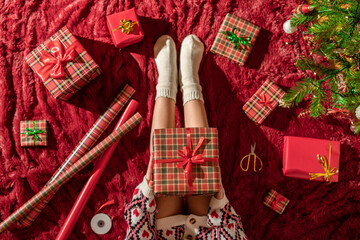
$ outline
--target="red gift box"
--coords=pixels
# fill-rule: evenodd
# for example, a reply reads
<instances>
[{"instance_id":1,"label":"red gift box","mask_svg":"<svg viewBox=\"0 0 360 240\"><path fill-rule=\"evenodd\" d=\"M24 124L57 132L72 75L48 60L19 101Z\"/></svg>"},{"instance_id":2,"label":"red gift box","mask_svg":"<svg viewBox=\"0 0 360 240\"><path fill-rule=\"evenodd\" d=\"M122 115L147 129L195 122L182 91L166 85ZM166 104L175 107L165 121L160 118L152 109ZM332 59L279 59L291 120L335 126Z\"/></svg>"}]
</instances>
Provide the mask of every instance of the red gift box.
<instances>
[{"instance_id":1,"label":"red gift box","mask_svg":"<svg viewBox=\"0 0 360 240\"><path fill-rule=\"evenodd\" d=\"M214 194L220 191L221 185L221 175L218 160L219 156L218 145L218 133L216 128L169 128L165 129L155 129L153 137L153 154L154 166L153 170L154 188L155 195L175 195L179 196L192 195L207 195Z\"/></svg>"},{"instance_id":2,"label":"red gift box","mask_svg":"<svg viewBox=\"0 0 360 240\"><path fill-rule=\"evenodd\" d=\"M118 13L107 16L106 15L107 25L111 35L112 40L116 48L122 48L141 41L143 39L144 35L143 31L141 26L137 14L136 16L135 8L131 8L131 9Z\"/></svg>"},{"instance_id":3,"label":"red gift box","mask_svg":"<svg viewBox=\"0 0 360 240\"><path fill-rule=\"evenodd\" d=\"M248 101L244 104L243 109L247 116L256 123L261 124L266 118L277 106L282 98L286 93L278 86L270 80L266 80L264 83Z\"/></svg>"},{"instance_id":4,"label":"red gift box","mask_svg":"<svg viewBox=\"0 0 360 240\"><path fill-rule=\"evenodd\" d=\"M263 203L267 206L274 210L276 212L280 214L282 214L290 201L290 200L285 197L276 191L272 189L268 192L268 193L264 199Z\"/></svg>"},{"instance_id":5,"label":"red gift box","mask_svg":"<svg viewBox=\"0 0 360 240\"><path fill-rule=\"evenodd\" d=\"M47 127L47 121L45 120L23 120L25 121L20 121L20 143L22 147L37 146L47 146L48 144Z\"/></svg>"},{"instance_id":6,"label":"red gift box","mask_svg":"<svg viewBox=\"0 0 360 240\"><path fill-rule=\"evenodd\" d=\"M233 15L228 13L224 19L220 29L217 34L215 39L211 47L211 52L218 54L231 60L236 62L240 65L244 65L248 58L249 54L250 54L258 36L261 28L245 20ZM241 43L237 42L241 39Z\"/></svg>"},{"instance_id":7,"label":"red gift box","mask_svg":"<svg viewBox=\"0 0 360 240\"><path fill-rule=\"evenodd\" d=\"M33 70L38 75L52 95L57 99L66 100L70 98L75 93L100 74L100 68L93 59L67 27L65 26L26 56L25 60Z\"/></svg>"},{"instance_id":8,"label":"red gift box","mask_svg":"<svg viewBox=\"0 0 360 240\"><path fill-rule=\"evenodd\" d=\"M283 175L285 176L310 180L332 182L338 182L339 175L340 145L339 141L334 141L319 139L301 137L285 136L284 139L283 162Z\"/></svg>"}]
</instances>

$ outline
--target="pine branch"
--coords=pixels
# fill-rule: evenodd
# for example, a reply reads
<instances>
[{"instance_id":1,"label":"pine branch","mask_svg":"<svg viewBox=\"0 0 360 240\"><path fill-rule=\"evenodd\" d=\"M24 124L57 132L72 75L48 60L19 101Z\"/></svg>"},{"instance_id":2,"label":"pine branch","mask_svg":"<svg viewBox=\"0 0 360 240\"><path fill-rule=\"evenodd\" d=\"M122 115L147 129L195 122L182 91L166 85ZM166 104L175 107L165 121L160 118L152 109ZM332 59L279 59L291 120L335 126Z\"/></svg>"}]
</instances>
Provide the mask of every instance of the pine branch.
<instances>
[{"instance_id":1,"label":"pine branch","mask_svg":"<svg viewBox=\"0 0 360 240\"><path fill-rule=\"evenodd\" d=\"M322 91L317 91L319 90L314 89L312 98L309 109L310 111L310 115L315 118L317 118L326 113L326 109L325 108L322 104L322 99L327 96L322 94Z\"/></svg>"},{"instance_id":2,"label":"pine branch","mask_svg":"<svg viewBox=\"0 0 360 240\"><path fill-rule=\"evenodd\" d=\"M290 107L298 105L299 103L303 101L303 99L307 96L312 92L313 86L310 82L306 81L299 81L301 82L297 82L295 86L290 89L285 95L283 98L283 105L287 107Z\"/></svg>"},{"instance_id":3,"label":"pine branch","mask_svg":"<svg viewBox=\"0 0 360 240\"><path fill-rule=\"evenodd\" d=\"M324 66L316 61L316 59L312 59L305 57L301 57L297 60L296 65L302 70L310 70L320 75L325 75L329 74L334 70L330 69L329 69Z\"/></svg>"}]
</instances>

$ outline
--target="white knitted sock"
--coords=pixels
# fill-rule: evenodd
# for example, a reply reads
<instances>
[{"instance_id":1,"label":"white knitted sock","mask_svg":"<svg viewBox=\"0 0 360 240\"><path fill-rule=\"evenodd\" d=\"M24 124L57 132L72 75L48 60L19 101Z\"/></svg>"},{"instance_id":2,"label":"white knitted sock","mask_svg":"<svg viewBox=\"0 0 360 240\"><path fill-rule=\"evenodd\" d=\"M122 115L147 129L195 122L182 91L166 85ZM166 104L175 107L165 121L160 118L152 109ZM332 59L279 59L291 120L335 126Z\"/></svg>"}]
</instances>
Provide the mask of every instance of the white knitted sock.
<instances>
[{"instance_id":1,"label":"white knitted sock","mask_svg":"<svg viewBox=\"0 0 360 240\"><path fill-rule=\"evenodd\" d=\"M179 78L181 89L183 93L183 104L191 100L195 100L199 99L199 100L203 101L202 88L199 82L199 77L198 72L204 49L204 46L201 41L197 36L193 35L189 35L185 37L182 43L180 53L180 71Z\"/></svg>"},{"instance_id":2,"label":"white knitted sock","mask_svg":"<svg viewBox=\"0 0 360 240\"><path fill-rule=\"evenodd\" d=\"M154 46L154 56L157 67L158 73L158 82L156 86L156 96L155 100L160 97L165 97L170 98L176 101L177 87L177 75L178 77L177 68L177 60L175 43L171 37L167 35L162 35L157 41Z\"/></svg>"}]
</instances>

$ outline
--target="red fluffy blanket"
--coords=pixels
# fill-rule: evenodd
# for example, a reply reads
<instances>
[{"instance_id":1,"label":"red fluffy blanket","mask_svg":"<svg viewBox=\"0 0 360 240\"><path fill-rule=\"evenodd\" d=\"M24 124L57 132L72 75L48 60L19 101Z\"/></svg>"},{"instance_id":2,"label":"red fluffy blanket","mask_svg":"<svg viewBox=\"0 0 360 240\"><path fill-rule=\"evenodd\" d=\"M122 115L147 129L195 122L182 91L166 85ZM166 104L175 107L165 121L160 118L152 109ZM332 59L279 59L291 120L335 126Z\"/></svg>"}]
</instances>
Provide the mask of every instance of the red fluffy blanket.
<instances>
[{"instance_id":1,"label":"red fluffy blanket","mask_svg":"<svg viewBox=\"0 0 360 240\"><path fill-rule=\"evenodd\" d=\"M250 239L360 239L360 229L359 138L350 131L348 122L332 118L314 119L298 119L297 115L306 104L292 109L276 108L262 125L256 125L242 112L242 106L268 78L286 90L303 76L294 65L294 55L290 46L284 43L296 40L301 31L289 36L282 31L282 23L290 17L291 10L302 2L295 0L214 1L200 0L176 1L165 0L129 1L86 0L14 1L0 1L0 162L0 218L3 220L38 192L126 83L132 85L136 91L134 98L139 101L139 111L145 120L135 129L122 139L92 195L73 229L70 239L123 239L127 230L123 215L125 205L131 198L134 187L140 183L146 170L149 157L149 139L157 74L156 67L153 57L153 45L157 38L164 34L172 35L179 49L183 37L193 32L205 43L205 51L200 72L200 77L210 126L218 128L220 140L220 162L225 190L230 201L242 218L245 230ZM66 102L54 99L23 59L26 55L64 25L69 28L99 65L103 74ZM282 171L283 135L290 135L339 140L341 144L340 177L339 183L326 184L284 177ZM77 196L92 170L90 165L63 186L31 227L24 229L12 229L0 234L0 239L54 239L62 226ZM259 25L262 30L247 64L243 67L208 51L227 12L231 13ZM120 50L113 47L106 24L104 16L136 6L145 36L142 42ZM22 119L46 119L49 123L49 146L41 148L20 148L19 124ZM100 237L92 232L89 222L97 209L110 199L116 202L101 211L113 217L113 227L109 233ZM239 160L250 151L250 144L257 142L257 152L264 162L264 170L258 173L240 171ZM272 188L289 198L290 202L283 214L279 215L263 204L263 197ZM183 126L183 111L180 95L177 104L177 127ZM306 52L305 45L301 40L295 49L298 55ZM106 133L110 133L115 121Z\"/></svg>"}]
</instances>

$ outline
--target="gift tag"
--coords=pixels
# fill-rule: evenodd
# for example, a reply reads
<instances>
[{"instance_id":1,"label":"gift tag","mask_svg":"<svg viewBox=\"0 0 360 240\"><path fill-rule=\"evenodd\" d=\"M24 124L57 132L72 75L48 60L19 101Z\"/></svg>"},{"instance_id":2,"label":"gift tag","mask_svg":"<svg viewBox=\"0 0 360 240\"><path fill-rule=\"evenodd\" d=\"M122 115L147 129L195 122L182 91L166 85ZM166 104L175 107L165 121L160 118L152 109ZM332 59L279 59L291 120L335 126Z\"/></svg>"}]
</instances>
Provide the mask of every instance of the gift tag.
<instances>
[{"instance_id":1,"label":"gift tag","mask_svg":"<svg viewBox=\"0 0 360 240\"><path fill-rule=\"evenodd\" d=\"M95 215L94 216L92 219L90 224L93 231L97 234L102 235L108 233L112 226L111 218L107 215L103 213L99 213Z\"/></svg>"}]
</instances>

